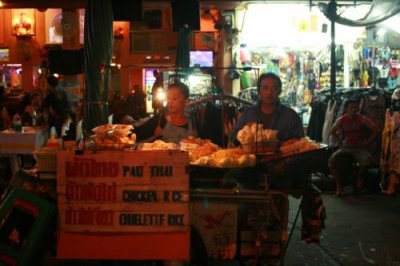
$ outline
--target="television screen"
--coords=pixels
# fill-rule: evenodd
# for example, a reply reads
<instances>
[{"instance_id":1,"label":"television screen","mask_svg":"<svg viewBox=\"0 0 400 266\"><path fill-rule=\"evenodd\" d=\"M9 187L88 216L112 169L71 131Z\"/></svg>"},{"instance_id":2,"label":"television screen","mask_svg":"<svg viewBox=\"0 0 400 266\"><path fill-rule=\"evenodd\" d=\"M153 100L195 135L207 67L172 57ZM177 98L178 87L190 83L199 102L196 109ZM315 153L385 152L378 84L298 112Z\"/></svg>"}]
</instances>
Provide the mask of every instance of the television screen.
<instances>
[{"instance_id":1,"label":"television screen","mask_svg":"<svg viewBox=\"0 0 400 266\"><path fill-rule=\"evenodd\" d=\"M67 75L71 75L83 73L84 69L84 53L83 49L71 50L56 49L52 50L49 50L48 55L48 64L49 70L51 74L55 73Z\"/></svg>"},{"instance_id":2,"label":"television screen","mask_svg":"<svg viewBox=\"0 0 400 266\"><path fill-rule=\"evenodd\" d=\"M143 5L142 0L113 0L111 1L112 5L113 15L114 21L142 21L143 17L142 12L143 14Z\"/></svg>"},{"instance_id":3,"label":"television screen","mask_svg":"<svg viewBox=\"0 0 400 266\"><path fill-rule=\"evenodd\" d=\"M190 67L212 67L213 65L213 52L211 51L190 51Z\"/></svg>"},{"instance_id":4,"label":"television screen","mask_svg":"<svg viewBox=\"0 0 400 266\"><path fill-rule=\"evenodd\" d=\"M9 49L7 48L0 48L0 62L8 62L9 60Z\"/></svg>"}]
</instances>

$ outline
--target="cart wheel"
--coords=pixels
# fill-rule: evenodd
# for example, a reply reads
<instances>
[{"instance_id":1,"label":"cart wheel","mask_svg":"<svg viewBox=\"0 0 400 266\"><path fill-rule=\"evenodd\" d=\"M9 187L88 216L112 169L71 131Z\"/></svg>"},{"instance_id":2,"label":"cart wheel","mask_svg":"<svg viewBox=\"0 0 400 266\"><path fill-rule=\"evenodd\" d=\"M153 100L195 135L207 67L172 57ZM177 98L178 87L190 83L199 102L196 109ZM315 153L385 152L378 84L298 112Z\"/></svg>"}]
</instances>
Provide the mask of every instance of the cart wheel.
<instances>
[{"instance_id":1,"label":"cart wheel","mask_svg":"<svg viewBox=\"0 0 400 266\"><path fill-rule=\"evenodd\" d=\"M207 266L208 264L208 256L206 248L199 233L198 234L197 230L192 227L191 229L190 240L190 265L193 266Z\"/></svg>"}]
</instances>

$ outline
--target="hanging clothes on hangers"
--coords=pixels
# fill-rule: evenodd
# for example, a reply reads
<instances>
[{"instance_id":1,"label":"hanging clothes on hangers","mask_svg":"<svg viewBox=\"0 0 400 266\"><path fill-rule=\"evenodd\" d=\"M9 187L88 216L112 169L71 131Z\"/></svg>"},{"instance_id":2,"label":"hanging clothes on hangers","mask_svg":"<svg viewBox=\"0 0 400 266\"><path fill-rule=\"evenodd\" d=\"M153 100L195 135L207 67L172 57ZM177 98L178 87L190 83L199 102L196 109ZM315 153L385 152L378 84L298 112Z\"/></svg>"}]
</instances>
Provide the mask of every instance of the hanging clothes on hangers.
<instances>
[{"instance_id":1,"label":"hanging clothes on hangers","mask_svg":"<svg viewBox=\"0 0 400 266\"><path fill-rule=\"evenodd\" d=\"M386 190L388 188L389 182L389 175L388 177L389 169L390 150L391 130L391 115L389 109L387 109L385 114L385 118L384 127L381 138L381 142L380 163L379 167L380 171L380 186L382 190Z\"/></svg>"},{"instance_id":2,"label":"hanging clothes on hangers","mask_svg":"<svg viewBox=\"0 0 400 266\"><path fill-rule=\"evenodd\" d=\"M325 117L322 134L322 143L327 144L329 144L329 139L330 131L332 127L334 120L337 103L338 102L333 99L330 99L328 102L327 108L326 110Z\"/></svg>"},{"instance_id":3,"label":"hanging clothes on hangers","mask_svg":"<svg viewBox=\"0 0 400 266\"><path fill-rule=\"evenodd\" d=\"M387 161L383 161L384 165L384 170L386 170L386 175L382 175L381 186L382 192L386 194L393 195L396 193L396 185L400 183L400 88L397 88L393 93L391 98L391 102L390 111L388 111L387 119L389 119L389 124L388 129L385 127L388 136L385 136L387 142L384 143L389 147L385 147L387 153L387 157L382 159L387 159Z\"/></svg>"},{"instance_id":4,"label":"hanging clothes on hangers","mask_svg":"<svg viewBox=\"0 0 400 266\"><path fill-rule=\"evenodd\" d=\"M307 128L307 136L311 139L321 143L322 140L322 134L325 117L325 115L327 107L327 103L323 101L323 100L320 96L316 96L312 98L311 107L311 112L309 122Z\"/></svg>"},{"instance_id":5,"label":"hanging clothes on hangers","mask_svg":"<svg viewBox=\"0 0 400 266\"><path fill-rule=\"evenodd\" d=\"M375 88L371 88L368 93L362 96L360 104L360 112L368 118L374 123L378 130L378 134L376 138L370 143L368 149L371 153L376 164L378 164L382 138L381 137L383 131L385 119L385 113L387 108L386 103L386 99L385 95Z\"/></svg>"},{"instance_id":6,"label":"hanging clothes on hangers","mask_svg":"<svg viewBox=\"0 0 400 266\"><path fill-rule=\"evenodd\" d=\"M230 134L232 129L235 125L242 111L253 105L253 103L243 99L227 94L221 95L214 95L200 96L193 99L187 104L187 112L196 118L196 123L198 131L198 136L203 139L209 139L214 143L222 147L228 146L228 137Z\"/></svg>"}]
</instances>

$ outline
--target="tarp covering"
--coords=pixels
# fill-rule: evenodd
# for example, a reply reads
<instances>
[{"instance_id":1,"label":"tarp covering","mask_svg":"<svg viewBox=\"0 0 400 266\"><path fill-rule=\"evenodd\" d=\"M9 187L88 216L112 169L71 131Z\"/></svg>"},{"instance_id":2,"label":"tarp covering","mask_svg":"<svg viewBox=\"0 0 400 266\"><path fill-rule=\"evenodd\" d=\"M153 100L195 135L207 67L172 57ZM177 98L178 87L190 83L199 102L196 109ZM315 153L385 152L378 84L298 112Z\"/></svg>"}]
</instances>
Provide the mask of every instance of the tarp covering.
<instances>
[{"instance_id":1,"label":"tarp covering","mask_svg":"<svg viewBox=\"0 0 400 266\"><path fill-rule=\"evenodd\" d=\"M86 91L85 98L85 105L84 128L87 132L99 124L107 124L108 120L108 87L110 72L109 66L111 61L113 40L113 16L111 0L86 0L84 36L85 72L85 87Z\"/></svg>"},{"instance_id":2,"label":"tarp covering","mask_svg":"<svg viewBox=\"0 0 400 266\"><path fill-rule=\"evenodd\" d=\"M400 0L374 0L369 10L363 18L356 20L352 20L341 16L336 14L333 9L336 9L332 5L332 0L329 4L321 3L320 4L324 13L330 20L334 19L336 23L337 23L349 26L367 26L374 25L383 21L399 13L400 11Z\"/></svg>"}]
</instances>

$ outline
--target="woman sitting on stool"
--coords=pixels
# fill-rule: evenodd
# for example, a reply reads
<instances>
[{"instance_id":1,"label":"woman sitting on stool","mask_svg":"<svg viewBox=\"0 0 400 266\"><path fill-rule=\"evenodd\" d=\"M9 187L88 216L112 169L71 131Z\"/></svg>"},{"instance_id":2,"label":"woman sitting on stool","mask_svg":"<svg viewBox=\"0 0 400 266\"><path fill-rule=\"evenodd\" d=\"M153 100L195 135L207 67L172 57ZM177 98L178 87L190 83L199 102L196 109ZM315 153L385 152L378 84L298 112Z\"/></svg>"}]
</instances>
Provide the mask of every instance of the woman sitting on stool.
<instances>
[{"instance_id":1,"label":"woman sitting on stool","mask_svg":"<svg viewBox=\"0 0 400 266\"><path fill-rule=\"evenodd\" d=\"M367 149L368 145L378 133L378 129L373 122L363 115L359 113L358 101L354 99L347 99L344 105L345 114L338 118L332 128L330 133L335 140L339 140L339 132L341 132L343 136L343 140L339 149L333 153L329 160L329 167L332 175L336 182L336 193L338 196L343 194L343 188L346 183L345 177L348 172L343 167L343 163L348 160L344 158L352 158L352 169L351 174L355 174L352 181L354 190L355 191L363 186L363 181L362 176L368 168L373 162L372 156ZM371 131L366 130L367 128Z\"/></svg>"}]
</instances>

